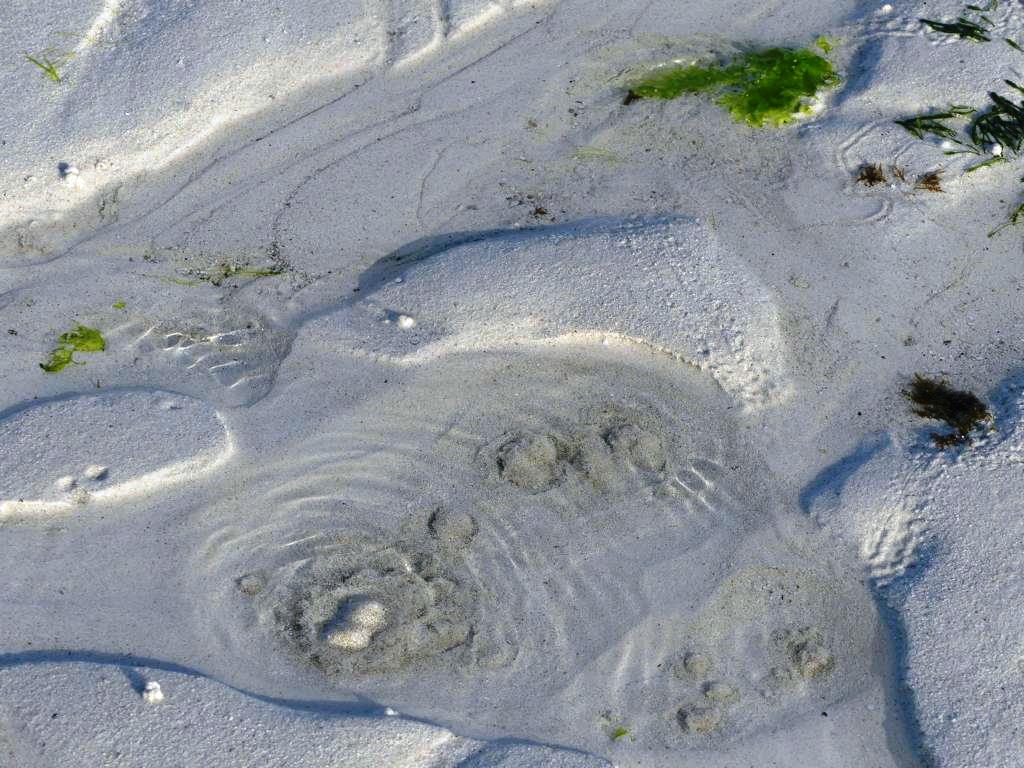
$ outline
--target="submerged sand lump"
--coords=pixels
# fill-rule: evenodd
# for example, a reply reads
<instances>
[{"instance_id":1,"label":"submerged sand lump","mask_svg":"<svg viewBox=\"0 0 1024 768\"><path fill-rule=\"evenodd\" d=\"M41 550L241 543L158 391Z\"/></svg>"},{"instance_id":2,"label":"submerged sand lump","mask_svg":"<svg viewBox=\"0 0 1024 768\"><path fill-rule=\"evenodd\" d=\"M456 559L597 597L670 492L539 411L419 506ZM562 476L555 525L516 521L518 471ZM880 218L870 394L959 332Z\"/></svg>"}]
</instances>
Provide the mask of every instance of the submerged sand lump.
<instances>
[{"instance_id":1,"label":"submerged sand lump","mask_svg":"<svg viewBox=\"0 0 1024 768\"><path fill-rule=\"evenodd\" d=\"M402 545L367 539L349 539L286 570L287 581L257 597L259 611L272 614L277 633L298 655L330 674L353 675L392 673L430 663L447 654L466 654L472 650L477 614L477 592L435 553L406 550Z\"/></svg>"},{"instance_id":2,"label":"submerged sand lump","mask_svg":"<svg viewBox=\"0 0 1024 768\"><path fill-rule=\"evenodd\" d=\"M481 589L463 560L479 529L476 520L467 512L440 507L419 515L420 523L407 540L381 534L351 535L341 531L333 536L320 533L298 537L311 543L297 559L289 559L273 569L247 573L235 580L238 593L250 603L264 628L294 656L332 676L351 680L365 676L392 675L416 669L505 665L514 655L514 647L503 639L501 653L495 654L494 636L484 621Z\"/></svg>"},{"instance_id":3,"label":"submerged sand lump","mask_svg":"<svg viewBox=\"0 0 1024 768\"><path fill-rule=\"evenodd\" d=\"M758 670L758 662L748 658L744 667L737 669L735 662L729 665L740 683L725 682L719 679L708 679L714 666L710 657L700 652L688 652L673 666L677 679L703 681L698 688L702 698L683 705L677 711L676 719L683 733L694 735L720 734L724 739L729 737L729 715L733 713L744 719L750 719L751 704L756 707L758 702L771 708L799 702L810 690L820 690L835 666L837 660L824 644L823 633L814 627L801 627L796 629L783 628L772 633L767 652L767 657L782 656L782 663L773 667L765 674ZM775 617L768 617L768 624L774 623ZM748 689L745 697L743 691L744 684ZM819 684L813 689L809 684Z\"/></svg>"},{"instance_id":4,"label":"submerged sand lump","mask_svg":"<svg viewBox=\"0 0 1024 768\"><path fill-rule=\"evenodd\" d=\"M664 481L667 462L664 441L655 432L628 421L615 421L609 424L584 424L568 428L564 433L539 433L527 429L502 436L494 452L494 460L500 479L528 493L543 493L572 478L588 484L598 491L610 491L623 488L632 479Z\"/></svg>"},{"instance_id":5,"label":"submerged sand lump","mask_svg":"<svg viewBox=\"0 0 1024 768\"><path fill-rule=\"evenodd\" d=\"M682 707L678 713L679 725L685 733L708 734L718 729L722 725L723 715L719 708L711 706Z\"/></svg>"},{"instance_id":6,"label":"submerged sand lump","mask_svg":"<svg viewBox=\"0 0 1024 768\"><path fill-rule=\"evenodd\" d=\"M789 679L795 676L806 679L822 677L831 672L835 664L835 659L824 643L822 633L815 628L806 627L795 630L786 630L776 633L775 640L783 649L788 666L781 668L775 668L772 673L781 678Z\"/></svg>"},{"instance_id":7,"label":"submerged sand lump","mask_svg":"<svg viewBox=\"0 0 1024 768\"><path fill-rule=\"evenodd\" d=\"M344 601L340 607L336 618L325 627L324 638L327 644L342 650L362 650L368 647L373 638L385 625L387 609L381 602L365 596L357 596Z\"/></svg>"}]
</instances>

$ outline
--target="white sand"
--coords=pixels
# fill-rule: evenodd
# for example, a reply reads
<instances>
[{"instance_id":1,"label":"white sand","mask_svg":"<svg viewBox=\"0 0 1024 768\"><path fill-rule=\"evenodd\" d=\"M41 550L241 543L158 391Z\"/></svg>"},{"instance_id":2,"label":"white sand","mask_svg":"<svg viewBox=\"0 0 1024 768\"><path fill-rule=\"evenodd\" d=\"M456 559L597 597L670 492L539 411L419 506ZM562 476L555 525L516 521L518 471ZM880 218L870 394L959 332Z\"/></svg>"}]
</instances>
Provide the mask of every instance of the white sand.
<instances>
[{"instance_id":1,"label":"white sand","mask_svg":"<svg viewBox=\"0 0 1024 768\"><path fill-rule=\"evenodd\" d=\"M484 0L256 3L24 0L0 12L0 267L0 766L297 765L499 768L534 766L1018 766L1023 675L1020 494L1022 317L1019 228L988 237L1020 199L1020 160L967 173L983 156L951 156L936 138L915 139L892 120L954 104L984 105L987 92L1024 77L1024 12L1008 1L990 11L992 43L974 43L927 31L918 18L950 19L965 12L960 2ZM654 64L691 61L744 44L808 46L827 34L842 82L795 125L757 130L738 123L706 96L622 104L630 79ZM915 373L944 377L992 404L995 427L972 444L939 450L902 394ZM106 349L80 352L58 373L39 367L78 325L102 332ZM888 180L871 188L855 180L864 163L882 163ZM919 176L942 168L942 194L918 188ZM57 67L56 83L24 55Z\"/></svg>"},{"instance_id":2,"label":"white sand","mask_svg":"<svg viewBox=\"0 0 1024 768\"><path fill-rule=\"evenodd\" d=\"M527 744L494 747L457 736L446 730L397 717L347 714L343 708L313 707L303 702L270 701L253 698L204 677L164 668L34 659L0 671L4 721L0 736L0 755L6 765L36 768L52 765L215 765L222 766L283 765L315 765L371 768L388 764L419 768L466 768L483 765L510 768L542 764L562 768L601 768L606 762L591 757ZM157 702L151 694L155 683L164 696Z\"/></svg>"}]
</instances>

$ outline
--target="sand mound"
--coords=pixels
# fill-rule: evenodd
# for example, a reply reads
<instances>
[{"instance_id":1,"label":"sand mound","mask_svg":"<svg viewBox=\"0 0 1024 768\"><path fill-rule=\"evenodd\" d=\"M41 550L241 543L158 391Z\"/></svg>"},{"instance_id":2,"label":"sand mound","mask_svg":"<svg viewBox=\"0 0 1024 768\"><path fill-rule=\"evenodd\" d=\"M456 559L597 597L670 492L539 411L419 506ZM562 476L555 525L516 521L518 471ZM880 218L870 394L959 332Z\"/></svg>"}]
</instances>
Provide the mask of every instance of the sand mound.
<instances>
[{"instance_id":1,"label":"sand mound","mask_svg":"<svg viewBox=\"0 0 1024 768\"><path fill-rule=\"evenodd\" d=\"M689 220L664 220L606 225L588 225L496 234L445 250L407 267L396 278L394 270L377 270L390 278L378 283L370 272L360 301L333 317L337 335L358 352L412 362L426 360L451 351L494 347L574 333L638 341L667 352L710 373L723 388L747 406L758 407L786 399L789 389L787 357L775 300L744 265L721 250L709 228ZM567 281L574 289L567 294L563 288Z\"/></svg>"},{"instance_id":2,"label":"sand mound","mask_svg":"<svg viewBox=\"0 0 1024 768\"><path fill-rule=\"evenodd\" d=\"M117 390L95 395L79 395L20 405L0 415L0 444L4 459L4 471L0 477L0 516L14 516L73 511L80 504L150 492L204 472L224 462L232 452L231 442L216 412L202 401L168 392L141 390Z\"/></svg>"},{"instance_id":3,"label":"sand mound","mask_svg":"<svg viewBox=\"0 0 1024 768\"><path fill-rule=\"evenodd\" d=\"M301 559L267 575L267 585L255 598L257 612L274 626L274 632L303 659L332 675L349 676L397 672L441 664L464 666L479 663L476 651L485 640L485 631L478 618L477 596L467 573L459 571L457 563L440 551L408 551L399 544L373 539L345 538L335 542L323 542L311 551L299 551Z\"/></svg>"}]
</instances>

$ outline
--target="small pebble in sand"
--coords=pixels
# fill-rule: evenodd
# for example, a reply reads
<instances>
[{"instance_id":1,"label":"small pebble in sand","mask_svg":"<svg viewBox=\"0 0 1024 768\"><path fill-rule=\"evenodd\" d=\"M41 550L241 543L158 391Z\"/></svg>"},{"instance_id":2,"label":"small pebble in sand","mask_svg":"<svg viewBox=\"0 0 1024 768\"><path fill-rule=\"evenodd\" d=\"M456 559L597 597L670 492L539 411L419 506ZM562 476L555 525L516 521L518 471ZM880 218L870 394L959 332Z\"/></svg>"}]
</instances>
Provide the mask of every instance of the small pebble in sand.
<instances>
[{"instance_id":1,"label":"small pebble in sand","mask_svg":"<svg viewBox=\"0 0 1024 768\"><path fill-rule=\"evenodd\" d=\"M264 583L262 578L256 574L247 574L237 579L236 584L239 590L244 594L249 596L253 596L262 592L264 588Z\"/></svg>"},{"instance_id":2,"label":"small pebble in sand","mask_svg":"<svg viewBox=\"0 0 1024 768\"><path fill-rule=\"evenodd\" d=\"M87 467L83 473L84 477L90 480L104 480L108 473L108 468L104 466L95 464Z\"/></svg>"},{"instance_id":3,"label":"small pebble in sand","mask_svg":"<svg viewBox=\"0 0 1024 768\"><path fill-rule=\"evenodd\" d=\"M76 484L75 478L71 476L66 476L59 478L56 482L56 486L59 491L64 492L69 492L75 488Z\"/></svg>"},{"instance_id":4,"label":"small pebble in sand","mask_svg":"<svg viewBox=\"0 0 1024 768\"><path fill-rule=\"evenodd\" d=\"M397 324L400 329L407 330L414 328L416 325L416 320L410 316L402 314L397 318Z\"/></svg>"},{"instance_id":5,"label":"small pebble in sand","mask_svg":"<svg viewBox=\"0 0 1024 768\"><path fill-rule=\"evenodd\" d=\"M162 702L165 698L159 683L155 681L148 681L143 689L142 696L143 700L148 704L156 704Z\"/></svg>"}]
</instances>

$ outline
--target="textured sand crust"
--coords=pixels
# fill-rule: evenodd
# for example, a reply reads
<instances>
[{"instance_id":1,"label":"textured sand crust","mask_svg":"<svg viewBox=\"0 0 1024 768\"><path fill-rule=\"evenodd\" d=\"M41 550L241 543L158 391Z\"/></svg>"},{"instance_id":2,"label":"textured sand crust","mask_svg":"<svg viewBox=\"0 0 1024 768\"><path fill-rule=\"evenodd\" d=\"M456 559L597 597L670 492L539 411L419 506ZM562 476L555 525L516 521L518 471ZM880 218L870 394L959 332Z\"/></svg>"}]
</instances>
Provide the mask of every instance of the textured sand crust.
<instances>
[{"instance_id":1,"label":"textured sand crust","mask_svg":"<svg viewBox=\"0 0 1024 768\"><path fill-rule=\"evenodd\" d=\"M185 322L159 322L143 326L137 323L119 329L119 334L130 339L126 345L136 366L142 361L155 369L170 368L171 372L162 374L167 378L196 380L198 388L208 391L215 402L233 406L249 404L266 395L272 388L278 365L287 354L292 335L287 330L276 327L258 315L241 312L222 311L207 317L197 317Z\"/></svg>"}]
</instances>

